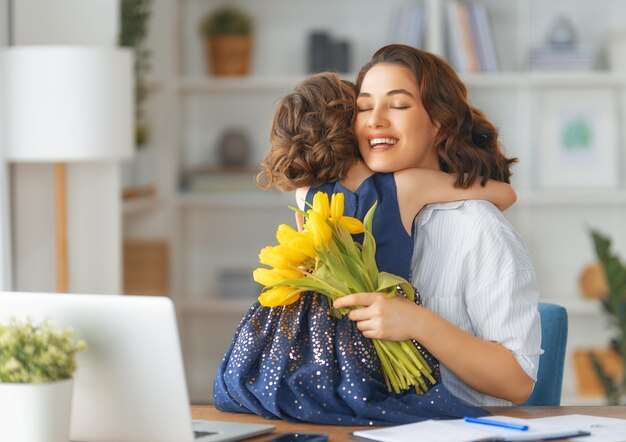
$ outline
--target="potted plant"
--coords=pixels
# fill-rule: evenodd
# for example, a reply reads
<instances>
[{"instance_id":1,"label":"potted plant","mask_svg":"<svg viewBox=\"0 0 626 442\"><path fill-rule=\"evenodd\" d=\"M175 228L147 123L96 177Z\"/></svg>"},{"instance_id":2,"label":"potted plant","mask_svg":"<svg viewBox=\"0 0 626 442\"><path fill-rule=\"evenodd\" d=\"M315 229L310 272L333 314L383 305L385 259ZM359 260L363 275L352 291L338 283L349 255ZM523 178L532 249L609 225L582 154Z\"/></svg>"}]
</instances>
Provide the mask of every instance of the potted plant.
<instances>
[{"instance_id":1,"label":"potted plant","mask_svg":"<svg viewBox=\"0 0 626 442\"><path fill-rule=\"evenodd\" d=\"M609 351L614 361L612 370L600 360L599 354L589 351L589 359L604 390L608 405L617 405L621 403L626 395L626 267L621 261L611 250L611 240L596 231L591 232L596 254L606 277L608 285L608 293L601 300L604 311L609 315L612 327L616 330L616 335L611 341ZM618 367L615 367L617 361L619 361Z\"/></svg>"},{"instance_id":2,"label":"potted plant","mask_svg":"<svg viewBox=\"0 0 626 442\"><path fill-rule=\"evenodd\" d=\"M47 322L36 324L30 321L23 322L12 320L0 326L0 416L4 417L0 430L0 440L16 442L65 442L69 441L73 375L77 367L75 357L76 353L87 347L83 341L75 342L72 329L60 329Z\"/></svg>"},{"instance_id":3,"label":"potted plant","mask_svg":"<svg viewBox=\"0 0 626 442\"><path fill-rule=\"evenodd\" d=\"M145 47L153 0L121 0L120 10L121 18L119 41L120 46L132 48L135 56L134 70L135 82L135 142L137 149L136 156L132 163L125 164L123 170L123 185L127 188L145 188L154 184L155 168L155 155L153 151L147 148L150 136L150 130L145 111L145 102L148 96L148 86L147 75L151 68L150 60L151 56L151 51Z\"/></svg>"},{"instance_id":4,"label":"potted plant","mask_svg":"<svg viewBox=\"0 0 626 442\"><path fill-rule=\"evenodd\" d=\"M201 34L205 39L205 47L207 55L207 60L210 60L210 70L214 75L235 76L248 74L250 71L252 51L252 40L251 36L252 26L252 20L246 13L232 6L223 6L207 14L201 22L200 27Z\"/></svg>"}]
</instances>

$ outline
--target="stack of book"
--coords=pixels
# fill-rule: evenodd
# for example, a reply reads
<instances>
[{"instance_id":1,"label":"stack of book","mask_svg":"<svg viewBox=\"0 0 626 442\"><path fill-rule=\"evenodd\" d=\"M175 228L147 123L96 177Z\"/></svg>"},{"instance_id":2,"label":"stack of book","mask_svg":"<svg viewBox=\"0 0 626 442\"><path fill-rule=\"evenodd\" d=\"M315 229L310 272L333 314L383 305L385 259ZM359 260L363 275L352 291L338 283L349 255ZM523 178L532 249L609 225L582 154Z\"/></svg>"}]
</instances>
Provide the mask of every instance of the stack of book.
<instances>
[{"instance_id":1,"label":"stack of book","mask_svg":"<svg viewBox=\"0 0 626 442\"><path fill-rule=\"evenodd\" d=\"M219 167L213 168L210 167L206 168L197 168L193 170L186 171L181 182L181 190L187 192L238 192L255 191L259 190L255 179L259 169L253 168L233 168Z\"/></svg>"},{"instance_id":2,"label":"stack of book","mask_svg":"<svg viewBox=\"0 0 626 442\"><path fill-rule=\"evenodd\" d=\"M425 12L422 5L415 5L410 4L399 6L394 15L390 24L389 43L404 44L418 48L422 48L424 44L425 24Z\"/></svg>"},{"instance_id":3,"label":"stack of book","mask_svg":"<svg viewBox=\"0 0 626 442\"><path fill-rule=\"evenodd\" d=\"M467 73L475 73L479 72L492 73L499 71L492 29L487 10L483 4L478 2L465 3L456 1L446 3L446 9L448 29L448 59L458 72Z\"/></svg>"},{"instance_id":4,"label":"stack of book","mask_svg":"<svg viewBox=\"0 0 626 442\"><path fill-rule=\"evenodd\" d=\"M574 46L544 46L531 48L530 53L530 67L532 70L545 71L588 71L594 68L596 57L596 52L594 47L590 45L576 45Z\"/></svg>"}]
</instances>

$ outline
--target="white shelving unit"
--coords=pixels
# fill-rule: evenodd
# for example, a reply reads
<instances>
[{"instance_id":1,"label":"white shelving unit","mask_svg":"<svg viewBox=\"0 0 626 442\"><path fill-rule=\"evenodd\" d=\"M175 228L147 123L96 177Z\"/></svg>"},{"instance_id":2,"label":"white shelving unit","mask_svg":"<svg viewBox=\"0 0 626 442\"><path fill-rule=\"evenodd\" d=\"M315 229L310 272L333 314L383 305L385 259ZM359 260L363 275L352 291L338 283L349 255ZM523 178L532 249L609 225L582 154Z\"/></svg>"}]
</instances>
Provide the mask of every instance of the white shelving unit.
<instances>
[{"instance_id":1,"label":"white shelving unit","mask_svg":"<svg viewBox=\"0 0 626 442\"><path fill-rule=\"evenodd\" d=\"M201 15L222 3L216 0L156 0L150 40L155 59L153 76L158 79L149 108L154 128L154 143L159 152L159 204L147 209L125 208L133 217L127 223L128 233L160 235L172 243L171 295L178 307L189 386L193 402L211 401L213 374L234 329L254 298L242 299L242 293L218 294L220 271L254 269L259 249L272 242L277 224L294 220L289 209L293 196L261 191L181 194L178 185L181 172L197 164L216 165L215 147L223 130L236 127L246 130L254 147L249 164L257 164L266 153L270 119L278 99L306 75L306 37L311 30L325 29L338 38L347 38L352 44L352 71L357 71L378 47L386 44L393 15L401 5L422 3L427 17L426 49L443 55L446 39L445 6L449 0L395 0L384 2L373 0L235 0L228 2L247 10L255 19L255 47L254 66L251 75L241 78L212 78L205 73L204 51L197 29ZM501 73L462 75L474 104L483 110L498 127L508 155L520 157L513 180L519 195L518 203L505 214L522 235L533 258L544 300L565 305L570 313L569 349L606 345L610 333L598 304L582 300L577 284L579 271L594 258L588 227L594 227L612 236L616 249L626 254L626 189L624 185L625 157L618 158L621 180L619 188L601 190L569 189L544 191L537 186L537 170L540 146L538 104L542 93L556 89L613 91L618 103L619 152L625 151L626 74L602 70L580 73L536 73L527 71L528 48L542 42L552 21L560 14L566 14L577 27L580 40L603 48L609 31L626 27L626 3L616 0L553 0L483 0L491 17ZM568 403L584 403L589 400L576 397L573 371L569 363L565 372L564 395ZM353 80L357 74L344 75Z\"/></svg>"}]
</instances>

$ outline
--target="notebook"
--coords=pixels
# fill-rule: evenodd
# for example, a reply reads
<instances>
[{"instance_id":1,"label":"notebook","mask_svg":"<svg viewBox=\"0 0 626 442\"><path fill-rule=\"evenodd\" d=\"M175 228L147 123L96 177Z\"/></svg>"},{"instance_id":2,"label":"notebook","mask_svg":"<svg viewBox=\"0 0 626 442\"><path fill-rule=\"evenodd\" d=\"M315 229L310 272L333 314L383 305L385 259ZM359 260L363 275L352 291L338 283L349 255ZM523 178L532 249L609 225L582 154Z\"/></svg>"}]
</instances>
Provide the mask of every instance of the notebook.
<instances>
[{"instance_id":1,"label":"notebook","mask_svg":"<svg viewBox=\"0 0 626 442\"><path fill-rule=\"evenodd\" d=\"M163 442L219 442L234 441L274 431L275 425L224 422L218 421L194 421L192 425L174 306L170 299L165 297L98 295L40 294L16 292L0 292L0 322L12 317L22 319L31 318L36 321L47 319L59 326L74 328L77 338L86 340L88 348L77 354L78 369L75 373L71 423L71 440L99 442L131 442L140 441ZM211 381L214 374L206 372L207 383Z\"/></svg>"}]
</instances>

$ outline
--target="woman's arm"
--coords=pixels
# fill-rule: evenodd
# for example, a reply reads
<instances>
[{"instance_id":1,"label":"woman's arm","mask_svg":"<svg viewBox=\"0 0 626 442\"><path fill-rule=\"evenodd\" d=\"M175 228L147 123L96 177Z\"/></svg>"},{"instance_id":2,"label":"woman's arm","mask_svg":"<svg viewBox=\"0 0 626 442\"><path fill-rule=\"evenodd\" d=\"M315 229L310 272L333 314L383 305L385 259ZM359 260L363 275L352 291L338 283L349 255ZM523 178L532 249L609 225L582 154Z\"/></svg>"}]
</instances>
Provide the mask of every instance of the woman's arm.
<instances>
[{"instance_id":1,"label":"woman's arm","mask_svg":"<svg viewBox=\"0 0 626 442\"><path fill-rule=\"evenodd\" d=\"M395 177L398 196L398 202L405 227L410 233L413 220L416 215L425 205L438 202L446 202L473 199L480 199L490 201L502 212L515 203L517 196L515 191L510 184L489 179L486 185L482 186L478 180L467 189L455 188L454 183L457 175L436 170L412 168L396 172Z\"/></svg>"},{"instance_id":2,"label":"woman's arm","mask_svg":"<svg viewBox=\"0 0 626 442\"><path fill-rule=\"evenodd\" d=\"M523 370L512 353L507 349L499 344L481 339L464 331L425 308L417 305L402 297L388 298L380 293L360 293L342 297L334 302L334 308L364 306L349 313L349 319L357 322L357 326L367 338L377 339L400 340L413 339L418 341L425 347L442 363L470 387L485 394L505 399L518 404L523 403L532 393L534 382Z\"/></svg>"}]
</instances>

